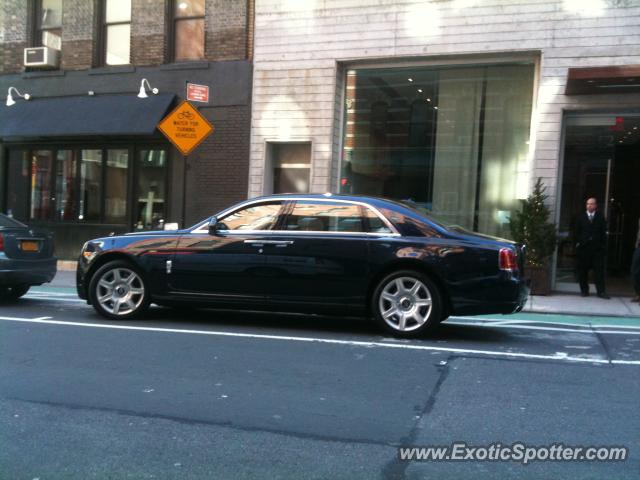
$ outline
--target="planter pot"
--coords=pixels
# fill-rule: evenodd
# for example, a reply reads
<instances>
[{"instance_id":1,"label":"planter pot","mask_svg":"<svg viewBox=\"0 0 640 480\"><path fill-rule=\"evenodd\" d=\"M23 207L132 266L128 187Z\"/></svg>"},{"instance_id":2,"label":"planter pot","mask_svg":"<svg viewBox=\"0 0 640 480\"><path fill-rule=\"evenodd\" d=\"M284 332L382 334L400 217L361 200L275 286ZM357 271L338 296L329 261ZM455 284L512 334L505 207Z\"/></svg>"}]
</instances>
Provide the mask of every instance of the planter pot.
<instances>
[{"instance_id":1,"label":"planter pot","mask_svg":"<svg viewBox=\"0 0 640 480\"><path fill-rule=\"evenodd\" d=\"M550 277L549 267L527 266L525 270L525 278L530 279L530 293L533 295L549 295L551 292L551 275Z\"/></svg>"}]
</instances>

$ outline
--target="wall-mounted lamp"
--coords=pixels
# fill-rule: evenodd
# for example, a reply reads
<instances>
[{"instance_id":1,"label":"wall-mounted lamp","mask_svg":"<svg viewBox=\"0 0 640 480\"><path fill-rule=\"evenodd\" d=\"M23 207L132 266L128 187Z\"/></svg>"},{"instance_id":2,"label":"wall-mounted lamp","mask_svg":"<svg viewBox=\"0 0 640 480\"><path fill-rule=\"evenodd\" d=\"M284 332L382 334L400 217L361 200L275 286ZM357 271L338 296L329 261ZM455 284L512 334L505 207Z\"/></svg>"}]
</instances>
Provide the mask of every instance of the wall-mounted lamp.
<instances>
[{"instance_id":1,"label":"wall-mounted lamp","mask_svg":"<svg viewBox=\"0 0 640 480\"><path fill-rule=\"evenodd\" d=\"M7 96L6 103L7 106L11 106L15 104L16 103L11 93L12 89L14 91L16 95L28 101L31 97L29 93L21 94L15 87L11 86L12 87L9 87Z\"/></svg>"},{"instance_id":2,"label":"wall-mounted lamp","mask_svg":"<svg viewBox=\"0 0 640 480\"><path fill-rule=\"evenodd\" d=\"M148 96L144 85L146 81L147 88L149 88L154 95L158 94L158 89L156 88L152 88L147 79L145 78L146 79L142 79L139 92L137 96L139 97L137 98L147 98Z\"/></svg>"}]
</instances>

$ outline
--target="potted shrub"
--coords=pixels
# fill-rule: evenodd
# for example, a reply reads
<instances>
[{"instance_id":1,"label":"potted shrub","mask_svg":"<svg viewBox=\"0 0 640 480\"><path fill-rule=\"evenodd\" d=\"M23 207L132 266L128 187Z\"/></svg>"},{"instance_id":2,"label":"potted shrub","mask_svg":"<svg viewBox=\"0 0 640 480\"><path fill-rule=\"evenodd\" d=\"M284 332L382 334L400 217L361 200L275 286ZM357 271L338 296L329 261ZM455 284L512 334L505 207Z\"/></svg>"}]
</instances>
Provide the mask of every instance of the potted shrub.
<instances>
[{"instance_id":1,"label":"potted shrub","mask_svg":"<svg viewBox=\"0 0 640 480\"><path fill-rule=\"evenodd\" d=\"M513 214L510 219L509 224L512 237L517 242L526 245L526 261L525 276L531 280L531 294L538 295L548 295L551 289L550 280L550 260L556 247L557 240L556 227L549 219L551 213L545 202L548 197L545 193L546 187L542 184L542 180L538 177L532 193L526 200L522 200L522 210Z\"/></svg>"}]
</instances>

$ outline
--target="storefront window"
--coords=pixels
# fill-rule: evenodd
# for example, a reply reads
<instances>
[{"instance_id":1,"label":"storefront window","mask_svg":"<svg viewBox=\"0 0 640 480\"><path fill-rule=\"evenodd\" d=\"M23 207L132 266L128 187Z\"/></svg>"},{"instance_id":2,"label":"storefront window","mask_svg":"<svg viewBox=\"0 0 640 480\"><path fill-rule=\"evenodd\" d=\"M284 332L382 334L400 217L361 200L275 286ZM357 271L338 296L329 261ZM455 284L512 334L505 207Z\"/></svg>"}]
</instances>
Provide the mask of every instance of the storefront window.
<instances>
[{"instance_id":1,"label":"storefront window","mask_svg":"<svg viewBox=\"0 0 640 480\"><path fill-rule=\"evenodd\" d=\"M342 163L341 188L342 192L378 195L399 199L410 199L424 207L443 222L494 235L509 236L508 218L519 206L517 198L523 194L519 190L526 182L528 169L527 160L533 86L533 64L442 68L379 69L351 70L347 75L345 132Z\"/></svg>"},{"instance_id":2,"label":"storefront window","mask_svg":"<svg viewBox=\"0 0 640 480\"><path fill-rule=\"evenodd\" d=\"M99 221L100 219L102 194L101 190L102 180L102 150L82 150L80 192L81 192L80 209L78 216L78 220L83 221Z\"/></svg>"},{"instance_id":3,"label":"storefront window","mask_svg":"<svg viewBox=\"0 0 640 480\"><path fill-rule=\"evenodd\" d=\"M30 220L50 220L52 211L52 192L53 152L49 150L32 151L31 166L31 185Z\"/></svg>"},{"instance_id":4,"label":"storefront window","mask_svg":"<svg viewBox=\"0 0 640 480\"><path fill-rule=\"evenodd\" d=\"M63 223L107 224L116 225L123 229L163 229L167 210L168 153L166 149L136 149L133 145L119 148L95 148L79 149L61 145L46 149L34 150L10 147L6 159L6 175L3 179L0 202L5 213L23 222L36 221ZM131 154L137 150L136 162L131 161Z\"/></svg>"},{"instance_id":5,"label":"storefront window","mask_svg":"<svg viewBox=\"0 0 640 480\"><path fill-rule=\"evenodd\" d=\"M126 221L127 205L127 190L128 168L129 152L125 149L112 149L107 151L105 186L105 221L108 223L123 223Z\"/></svg>"},{"instance_id":6,"label":"storefront window","mask_svg":"<svg viewBox=\"0 0 640 480\"><path fill-rule=\"evenodd\" d=\"M6 206L5 213L9 216L21 220L27 220L29 212L29 192L30 170L31 165L28 150L10 150L7 173L6 192Z\"/></svg>"},{"instance_id":7,"label":"storefront window","mask_svg":"<svg viewBox=\"0 0 640 480\"><path fill-rule=\"evenodd\" d=\"M57 150L56 173L56 220L70 221L74 219L77 201L76 192L76 184L77 166L75 156L73 150Z\"/></svg>"},{"instance_id":8,"label":"storefront window","mask_svg":"<svg viewBox=\"0 0 640 480\"><path fill-rule=\"evenodd\" d=\"M136 229L154 229L163 227L165 217L167 165L166 158L167 150L142 150L139 155L138 168L137 194Z\"/></svg>"}]
</instances>

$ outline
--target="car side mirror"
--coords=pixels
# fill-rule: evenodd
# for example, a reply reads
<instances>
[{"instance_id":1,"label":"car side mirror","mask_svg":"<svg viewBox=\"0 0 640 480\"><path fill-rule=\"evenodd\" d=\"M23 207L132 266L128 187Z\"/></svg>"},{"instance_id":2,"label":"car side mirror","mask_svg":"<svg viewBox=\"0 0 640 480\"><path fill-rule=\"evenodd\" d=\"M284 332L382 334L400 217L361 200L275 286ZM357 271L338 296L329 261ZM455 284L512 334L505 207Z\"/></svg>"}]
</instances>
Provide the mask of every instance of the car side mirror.
<instances>
[{"instance_id":1,"label":"car side mirror","mask_svg":"<svg viewBox=\"0 0 640 480\"><path fill-rule=\"evenodd\" d=\"M217 235L218 225L218 220L216 216L212 216L209 222L208 227L208 231L210 235Z\"/></svg>"}]
</instances>

